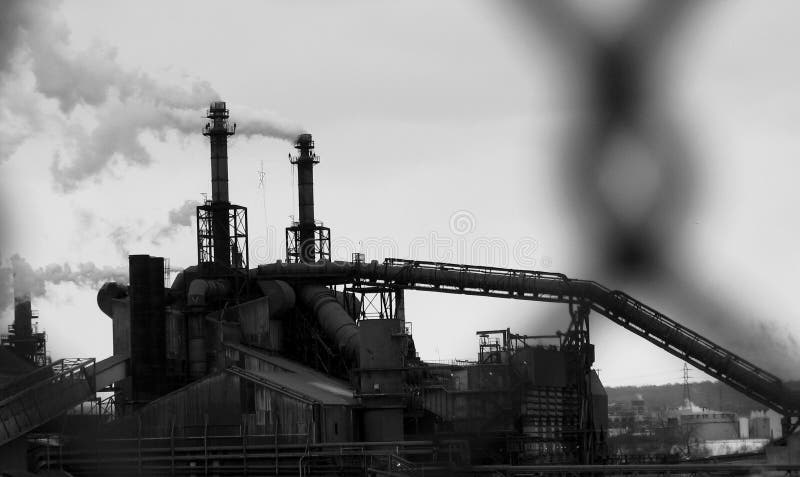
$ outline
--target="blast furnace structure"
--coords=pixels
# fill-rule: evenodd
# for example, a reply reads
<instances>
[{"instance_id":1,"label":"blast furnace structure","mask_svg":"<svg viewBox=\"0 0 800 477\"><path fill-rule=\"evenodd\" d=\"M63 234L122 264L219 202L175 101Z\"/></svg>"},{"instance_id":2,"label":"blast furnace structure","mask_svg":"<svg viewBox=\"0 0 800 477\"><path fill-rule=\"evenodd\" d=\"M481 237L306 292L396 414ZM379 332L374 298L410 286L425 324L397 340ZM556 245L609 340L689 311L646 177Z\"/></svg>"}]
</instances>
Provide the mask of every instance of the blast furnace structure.
<instances>
[{"instance_id":1,"label":"blast furnace structure","mask_svg":"<svg viewBox=\"0 0 800 477\"><path fill-rule=\"evenodd\" d=\"M210 138L212 198L197 209L198 264L182 271L168 289L163 287L164 259L139 255L130 256L130 287L107 283L97 296L101 308L114 320L115 354L129 356L130 376L115 385L117 418L106 430L117 437L140 431L151 437L170 437L181 429L200 427L235 429L251 438L272 438L280 445L318 446L363 442L379 457L410 466L418 464L511 464L544 462L589 463L601 457L607 401L598 377L591 369L593 350L588 340L587 307L576 302L569 332L549 337L549 346L532 346L531 338L504 330L478 331L479 359L447 364L423 362L416 353L410 325L405 321L403 293L411 285L400 278L416 271L436 277L443 264L395 260L365 263L359 254L349 262L331 262L329 229L316 220L314 204L314 170L319 161L311 134L300 134L295 143L297 154L289 159L297 168L298 220L287 227L285 261L248 269L247 209L229 202L227 138L235 133L225 103L212 102L203 134ZM370 466L369 459L350 456L355 463L335 462L321 452L309 452L302 465L309 472L336 466ZM510 270L479 268L454 273L489 277L516 273ZM277 453L269 465L296 467L297 463Z\"/></svg>"},{"instance_id":2,"label":"blast furnace structure","mask_svg":"<svg viewBox=\"0 0 800 477\"><path fill-rule=\"evenodd\" d=\"M80 365L87 397L102 389L114 394L99 404L95 425L63 443L56 459L45 445L32 450L37 467L56 465L78 475L298 475L411 475L424 471L425 475L479 474L543 464L573 465L604 464L608 399L593 369L594 348L589 339L590 313L602 315L784 415L787 432L797 427L800 400L776 377L634 299L590 281L570 279L563 274L390 258L379 264L355 253L350 261L331 261L330 230L317 221L314 208L314 167L320 163L311 134L301 134L294 143L298 153L289 159L298 171L298 220L286 228L285 261L249 267L247 208L229 202L227 138L235 133L225 102L213 102L203 134L210 138L212 196L197 208L197 264L184 270L166 287L164 258L143 255L129 256L130 284L106 283L97 294L98 305L113 321L114 357ZM409 290L564 303L567 330L546 337L521 335L506 329L477 330L477 359L447 363L424 362L416 352L410 323L406 321L404 294ZM0 404L0 415L11 407L13 396Z\"/></svg>"}]
</instances>

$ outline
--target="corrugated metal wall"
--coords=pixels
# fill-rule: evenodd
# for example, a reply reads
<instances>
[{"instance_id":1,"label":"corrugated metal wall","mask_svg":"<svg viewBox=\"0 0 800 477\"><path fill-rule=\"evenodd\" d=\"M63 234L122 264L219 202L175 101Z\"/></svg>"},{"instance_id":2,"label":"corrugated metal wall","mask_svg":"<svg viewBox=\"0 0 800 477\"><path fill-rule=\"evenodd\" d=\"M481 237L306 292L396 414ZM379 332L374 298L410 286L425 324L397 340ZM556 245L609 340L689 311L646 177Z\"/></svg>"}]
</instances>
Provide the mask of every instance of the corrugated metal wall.
<instances>
[{"instance_id":1,"label":"corrugated metal wall","mask_svg":"<svg viewBox=\"0 0 800 477\"><path fill-rule=\"evenodd\" d=\"M313 442L346 442L351 440L356 434L353 428L352 411L346 406L314 404L307 403L255 383L251 385L255 397L254 416L250 418L256 430L272 433L277 426L279 433L290 434L310 435ZM244 369L269 373L286 371L270 363L249 355L244 355Z\"/></svg>"},{"instance_id":2,"label":"corrugated metal wall","mask_svg":"<svg viewBox=\"0 0 800 477\"><path fill-rule=\"evenodd\" d=\"M250 411L246 417L250 433L272 434L276 432L281 435L288 435L302 437L299 441L305 441L305 436L309 435L312 443L316 437L313 405L296 399L257 383L245 382L245 392L243 397Z\"/></svg>"},{"instance_id":3,"label":"corrugated metal wall","mask_svg":"<svg viewBox=\"0 0 800 477\"><path fill-rule=\"evenodd\" d=\"M144 436L169 436L174 423L176 435L201 435L206 425L208 434L223 435L244 432L240 426L246 426L247 434L279 434L281 442L346 442L353 440L354 432L351 410L347 406L324 405L303 401L261 384L252 382L230 373L222 372L197 381L146 406L137 418L126 419L124 426L130 434L136 431L140 419Z\"/></svg>"},{"instance_id":4,"label":"corrugated metal wall","mask_svg":"<svg viewBox=\"0 0 800 477\"><path fill-rule=\"evenodd\" d=\"M208 422L212 429L221 432L223 427L235 428L242 423L240 404L239 381L238 377L225 373L219 373L200 380L155 401L141 410L140 415L144 435L161 436L169 436L173 422L177 433L184 433L184 428L202 428Z\"/></svg>"}]
</instances>

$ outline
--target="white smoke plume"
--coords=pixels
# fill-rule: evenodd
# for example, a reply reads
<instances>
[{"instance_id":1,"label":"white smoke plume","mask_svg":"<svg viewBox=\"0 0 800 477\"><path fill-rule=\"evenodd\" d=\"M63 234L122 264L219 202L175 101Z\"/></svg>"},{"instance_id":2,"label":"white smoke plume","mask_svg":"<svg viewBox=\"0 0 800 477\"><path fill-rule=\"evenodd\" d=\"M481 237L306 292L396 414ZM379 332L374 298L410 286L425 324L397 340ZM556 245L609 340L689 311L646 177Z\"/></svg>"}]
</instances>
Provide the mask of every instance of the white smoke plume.
<instances>
[{"instance_id":1,"label":"white smoke plume","mask_svg":"<svg viewBox=\"0 0 800 477\"><path fill-rule=\"evenodd\" d=\"M131 252L132 248L144 246L147 241L154 245L159 245L164 241L172 238L183 229L191 226L196 215L196 209L201 203L195 200L186 200L183 204L170 210L167 214L167 222L163 225L155 225L147 226L141 223L133 225L132 224L120 225L106 224L112 226L106 233L120 257L126 259Z\"/></svg>"},{"instance_id":2,"label":"white smoke plume","mask_svg":"<svg viewBox=\"0 0 800 477\"><path fill-rule=\"evenodd\" d=\"M199 201L191 200L187 200L180 206L169 211L168 216L168 223L159 229L154 236L152 242L158 244L162 239L167 239L173 236L183 227L187 227L192 225L192 220L196 215L196 207L201 205Z\"/></svg>"},{"instance_id":3,"label":"white smoke plume","mask_svg":"<svg viewBox=\"0 0 800 477\"><path fill-rule=\"evenodd\" d=\"M266 112L252 109L245 106L236 106L231 113L231 119L237 123L236 134L248 136L260 135L290 141L295 141L300 134L306 132L302 127L273 113Z\"/></svg>"},{"instance_id":4,"label":"white smoke plume","mask_svg":"<svg viewBox=\"0 0 800 477\"><path fill-rule=\"evenodd\" d=\"M128 268L123 266L117 267L99 267L91 262L80 263L74 267L66 263L62 264L50 264L42 268L35 269L23 258L16 254L10 257L9 265L0 267L0 310L4 310L13 303L13 296L30 295L31 298L42 297L46 294L46 283L57 284L70 282L83 287L97 287L108 281L114 281L122 283L128 283Z\"/></svg>"},{"instance_id":5,"label":"white smoke plume","mask_svg":"<svg viewBox=\"0 0 800 477\"><path fill-rule=\"evenodd\" d=\"M27 1L23 0L3 1L3 14L0 18L0 119L4 125L16 125L0 130L0 162L9 158L26 139L35 134L56 129L63 140L50 167L56 189L66 192L73 191L87 181L103 179L118 164L147 166L153 159L141 140L142 133L150 133L162 138L169 131L199 134L204 121L204 109L211 101L219 99L219 94L206 81L186 81L187 87L172 86L145 73L124 68L117 62L115 50L96 43L84 51L74 51L70 41L70 30L58 10L60 0ZM290 140L295 138L301 129L272 114L243 110L235 113L244 135L259 135ZM88 130L83 124L97 123L96 127Z\"/></svg>"}]
</instances>

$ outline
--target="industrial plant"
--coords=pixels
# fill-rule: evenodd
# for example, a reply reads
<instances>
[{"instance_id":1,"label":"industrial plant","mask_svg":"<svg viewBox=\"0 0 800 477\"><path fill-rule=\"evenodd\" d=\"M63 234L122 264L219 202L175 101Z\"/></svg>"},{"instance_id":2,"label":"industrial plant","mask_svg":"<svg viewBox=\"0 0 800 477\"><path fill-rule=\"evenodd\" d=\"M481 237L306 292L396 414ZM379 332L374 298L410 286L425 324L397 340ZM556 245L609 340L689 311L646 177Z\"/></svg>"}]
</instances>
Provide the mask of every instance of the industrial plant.
<instances>
[{"instance_id":1,"label":"industrial plant","mask_svg":"<svg viewBox=\"0 0 800 477\"><path fill-rule=\"evenodd\" d=\"M129 256L129 283L106 282L97 293L97 305L113 323L113 355L104 359L48 360L44 333L32 328L31 300L18 300L15 322L0 351L30 365L0 385L0 461L35 474L87 476L162 475L616 475L631 474L752 473L753 466L782 474L800 468L800 443L795 432L800 422L800 393L789 389L781 379L621 291L558 273L392 258L379 262L357 253L344 262L331 257L331 230L315 216L314 173L320 162L311 133L298 136L290 160L297 170L298 219L285 228L285 258L274 263L250 264L247 207L230 202L228 174L228 138L237 132L225 102L211 102L202 133L210 139L211 197L196 208L197 263L184 269L171 282L164 257L141 255ZM609 430L623 425L609 419L609 401L596 370L589 322L604 317L645 339L782 416L782 439L773 439L759 460L745 462L681 461L657 465L624 463L608 449ZM407 291L481 296L562 304L567 329L544 336L523 335L499 322L475 331L475 354L453 362L426 362L417 352L404 304ZM714 431L720 436L739 428L734 416L714 414ZM699 413L692 407L674 414L687 422Z\"/></svg>"}]
</instances>

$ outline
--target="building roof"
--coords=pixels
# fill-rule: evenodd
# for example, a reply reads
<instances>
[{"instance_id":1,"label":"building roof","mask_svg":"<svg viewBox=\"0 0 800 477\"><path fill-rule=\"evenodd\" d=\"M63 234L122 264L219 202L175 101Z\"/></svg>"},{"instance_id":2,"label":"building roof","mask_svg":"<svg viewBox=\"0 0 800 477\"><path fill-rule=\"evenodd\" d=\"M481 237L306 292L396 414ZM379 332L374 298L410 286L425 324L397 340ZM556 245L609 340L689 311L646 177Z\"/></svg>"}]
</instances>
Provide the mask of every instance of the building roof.
<instances>
[{"instance_id":1,"label":"building roof","mask_svg":"<svg viewBox=\"0 0 800 477\"><path fill-rule=\"evenodd\" d=\"M302 372L298 373L290 372L273 372L252 370L251 372L258 375L275 386L280 390L285 389L301 395L309 400L328 405L336 405L355 406L357 402L353 395L353 391L351 387L330 379L321 379L313 374Z\"/></svg>"},{"instance_id":2,"label":"building roof","mask_svg":"<svg viewBox=\"0 0 800 477\"><path fill-rule=\"evenodd\" d=\"M289 394L298 394L308 400L328 405L344 405L351 406L356 405L357 401L354 397L354 389L347 383L331 377L304 365L282 357L267 354L259 350L240 344L226 343L227 346L271 365L274 370L252 369L244 370L263 384L279 391L284 391Z\"/></svg>"}]
</instances>

